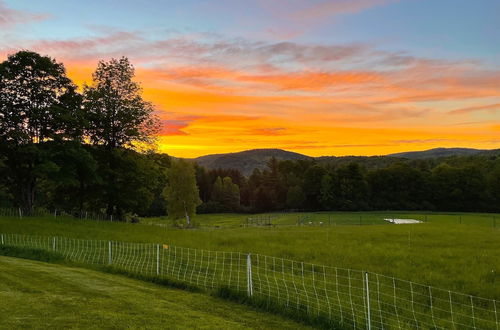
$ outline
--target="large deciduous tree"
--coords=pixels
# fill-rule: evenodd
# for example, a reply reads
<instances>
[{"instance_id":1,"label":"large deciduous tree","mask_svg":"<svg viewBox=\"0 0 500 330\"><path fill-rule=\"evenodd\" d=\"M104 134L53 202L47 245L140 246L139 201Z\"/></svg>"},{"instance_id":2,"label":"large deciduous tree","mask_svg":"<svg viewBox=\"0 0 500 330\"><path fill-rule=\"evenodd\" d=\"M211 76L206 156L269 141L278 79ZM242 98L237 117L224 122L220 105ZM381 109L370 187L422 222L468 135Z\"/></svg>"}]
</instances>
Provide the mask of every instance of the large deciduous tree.
<instances>
[{"instance_id":1,"label":"large deciduous tree","mask_svg":"<svg viewBox=\"0 0 500 330\"><path fill-rule=\"evenodd\" d=\"M171 167L168 171L168 183L164 191L164 195L167 202L167 206L168 216L175 221L184 217L186 220L186 227L191 227L192 223L191 218L195 215L197 206L201 204L198 188L196 184L195 170L192 164L182 160L177 160L171 162Z\"/></svg>"},{"instance_id":2,"label":"large deciduous tree","mask_svg":"<svg viewBox=\"0 0 500 330\"><path fill-rule=\"evenodd\" d=\"M88 121L87 137L93 144L101 146L108 150L107 155L107 164L108 168L104 173L103 179L108 184L104 187L107 201L106 207L108 216L122 217L123 211L120 191L115 188L119 186L120 169L128 166L118 149L123 148L137 148L154 141L155 134L159 127L152 104L142 99L142 90L139 84L133 80L135 73L134 68L127 58L123 58L99 62L96 70L93 74L93 83L89 86L84 86L84 94L83 105Z\"/></svg>"},{"instance_id":3,"label":"large deciduous tree","mask_svg":"<svg viewBox=\"0 0 500 330\"><path fill-rule=\"evenodd\" d=\"M0 63L0 151L5 157L13 192L16 197L17 203L29 212L33 209L37 184L38 180L54 170L56 166L48 161L43 149L38 144L55 140L80 139L83 131L83 124L80 103L81 99L76 91L76 87L66 75L64 66L53 59L30 51L21 51L8 57L6 61Z\"/></svg>"},{"instance_id":4,"label":"large deciduous tree","mask_svg":"<svg viewBox=\"0 0 500 330\"><path fill-rule=\"evenodd\" d=\"M0 138L18 145L41 142L51 139L81 136L82 128L75 120L82 117L82 113L79 104L80 99L76 91L76 87L67 76L63 64L57 62L52 58L27 51L21 51L8 57L8 59L0 64Z\"/></svg>"},{"instance_id":5,"label":"large deciduous tree","mask_svg":"<svg viewBox=\"0 0 500 330\"><path fill-rule=\"evenodd\" d=\"M142 97L142 90L139 84L133 80L136 70L125 56L119 59L112 59L108 62L100 61L93 75L93 83L89 86L84 86L84 108L89 119L88 136L93 143L110 147L130 147L142 142L151 142L158 129L158 121L154 113L154 109L151 103L146 101Z\"/></svg>"},{"instance_id":6,"label":"large deciduous tree","mask_svg":"<svg viewBox=\"0 0 500 330\"><path fill-rule=\"evenodd\" d=\"M216 203L222 207L224 211L230 211L235 212L240 209L240 190L239 186L232 181L231 177L226 177L225 176L223 180L219 175L216 180L213 186L211 198L212 202Z\"/></svg>"}]
</instances>

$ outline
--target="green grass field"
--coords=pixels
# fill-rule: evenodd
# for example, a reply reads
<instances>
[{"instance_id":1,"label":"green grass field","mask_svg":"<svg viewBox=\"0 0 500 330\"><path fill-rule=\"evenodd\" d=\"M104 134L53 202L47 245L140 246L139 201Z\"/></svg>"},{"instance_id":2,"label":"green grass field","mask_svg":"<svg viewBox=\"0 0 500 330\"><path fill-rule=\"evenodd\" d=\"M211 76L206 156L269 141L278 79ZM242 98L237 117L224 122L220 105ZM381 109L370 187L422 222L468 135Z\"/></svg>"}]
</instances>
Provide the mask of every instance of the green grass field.
<instances>
[{"instance_id":1,"label":"green grass field","mask_svg":"<svg viewBox=\"0 0 500 330\"><path fill-rule=\"evenodd\" d=\"M269 213L253 215L251 214L207 214L199 215L195 217L198 227L239 227L248 225L252 225L252 221L247 221L248 218L254 219L254 223L259 221L264 223L269 220L273 226L295 226L300 223L302 225L325 226L348 225L360 225L389 224L383 219L388 218L410 218L428 222L453 225L458 224L491 227L500 227L500 215L496 214L480 213L426 213L404 212L399 211L391 212L384 212L314 212L308 213L304 212L290 213ZM171 222L165 218L146 218L142 223L171 226Z\"/></svg>"},{"instance_id":2,"label":"green grass field","mask_svg":"<svg viewBox=\"0 0 500 330\"><path fill-rule=\"evenodd\" d=\"M455 291L495 299L500 299L500 224L494 227L497 215L487 214L451 214L435 213L419 214L407 212L379 212L337 213L277 214L272 221L277 226L244 226L248 215L232 214L198 215L195 220L199 225L198 229L184 230L171 228L165 218L145 219L139 224L87 221L64 218L0 218L0 232L123 241L164 243L193 248L224 251L235 251L257 253L325 265L369 271ZM383 218L392 216L398 218L426 219L425 223L410 225L395 225L386 223ZM296 226L298 218L307 219L304 225Z\"/></svg>"},{"instance_id":3,"label":"green grass field","mask_svg":"<svg viewBox=\"0 0 500 330\"><path fill-rule=\"evenodd\" d=\"M8 257L0 257L0 329L28 328L63 329L69 328L106 329L140 328L147 329L201 328L222 329L269 328L299 329L307 327L272 314L256 311L249 307L203 294L168 288L142 281L86 269L70 267Z\"/></svg>"}]
</instances>

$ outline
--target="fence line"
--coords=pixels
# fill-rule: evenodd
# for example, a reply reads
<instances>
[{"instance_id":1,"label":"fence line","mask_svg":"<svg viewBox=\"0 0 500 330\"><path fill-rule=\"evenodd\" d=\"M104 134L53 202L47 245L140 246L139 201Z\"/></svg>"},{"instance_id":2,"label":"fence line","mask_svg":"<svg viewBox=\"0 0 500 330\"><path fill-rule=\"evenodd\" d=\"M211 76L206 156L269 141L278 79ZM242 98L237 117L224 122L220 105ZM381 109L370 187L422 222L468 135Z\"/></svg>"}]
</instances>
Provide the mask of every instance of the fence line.
<instances>
[{"instance_id":1,"label":"fence line","mask_svg":"<svg viewBox=\"0 0 500 330\"><path fill-rule=\"evenodd\" d=\"M320 317L341 325L343 328L366 329L500 329L497 301L441 289L371 272L318 265L264 255L235 252L213 251L171 246L166 244L136 243L10 234L0 234L0 244L7 246L26 247L58 252L70 261L99 265L109 265L136 274L172 279L209 290L225 287L249 296L260 299L289 310L301 312L313 317Z\"/></svg>"},{"instance_id":2,"label":"fence line","mask_svg":"<svg viewBox=\"0 0 500 330\"><path fill-rule=\"evenodd\" d=\"M343 225L356 225L389 224L381 219L395 219L395 212L381 213L377 211L375 215L358 214L360 215L347 214L343 216L342 220L332 218L332 215L326 214L300 214L296 220L290 220L290 222L280 223L277 219L283 217L283 214L264 215L254 215L231 225L225 224L223 227L229 228L257 226L265 227L288 226L316 226L323 227ZM119 221L111 215L101 212L95 212L82 210L78 211L75 210L71 211L56 209L35 208L31 210L9 207L11 208L0 208L0 216L4 216L20 218L35 217L70 217L83 220L106 221ZM429 217L436 215L450 217L453 219L440 220L436 221L445 223L451 221L456 224L471 224L467 220L467 215L453 214L429 214L424 211L421 212L415 211L418 216L418 220L424 222L436 222ZM491 214L474 217L474 225L497 228L497 215ZM166 223L156 223L142 219L140 221L146 224L167 227ZM133 216L126 222L139 222L139 217ZM219 228L218 224L211 226L203 226L201 227Z\"/></svg>"},{"instance_id":3,"label":"fence line","mask_svg":"<svg viewBox=\"0 0 500 330\"><path fill-rule=\"evenodd\" d=\"M88 220L105 221L113 221L113 215L110 216L104 213L99 213L82 210L80 211L75 211L71 212L63 210L58 209L50 210L43 208L35 208L31 210L26 210L22 208L14 208L0 208L0 216L15 217L20 219L30 217L51 217L55 218L60 217L72 217L76 219Z\"/></svg>"}]
</instances>

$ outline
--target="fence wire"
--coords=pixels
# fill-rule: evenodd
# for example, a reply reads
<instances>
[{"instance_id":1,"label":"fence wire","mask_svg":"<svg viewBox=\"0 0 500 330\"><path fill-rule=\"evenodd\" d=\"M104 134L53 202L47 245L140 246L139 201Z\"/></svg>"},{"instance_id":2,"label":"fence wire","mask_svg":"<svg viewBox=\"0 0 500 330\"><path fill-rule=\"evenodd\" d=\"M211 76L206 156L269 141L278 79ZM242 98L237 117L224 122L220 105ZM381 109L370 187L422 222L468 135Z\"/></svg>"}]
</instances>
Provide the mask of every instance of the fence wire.
<instances>
[{"instance_id":1,"label":"fence wire","mask_svg":"<svg viewBox=\"0 0 500 330\"><path fill-rule=\"evenodd\" d=\"M5 217L27 218L32 217L52 217L57 219L59 217L71 217L77 219L87 220L106 221L113 221L113 216L108 215L104 213L99 213L86 211L82 210L78 211L68 211L57 209L50 210L43 208L35 208L31 210L28 210L20 208L0 208L0 216Z\"/></svg>"},{"instance_id":2,"label":"fence wire","mask_svg":"<svg viewBox=\"0 0 500 330\"><path fill-rule=\"evenodd\" d=\"M303 313L313 317L321 317L348 329L492 329L499 330L498 301L445 290L375 273L318 265L264 255L204 250L172 246L165 244L136 243L10 234L0 234L1 245L39 249L61 253L66 259L76 262L98 265L109 265L136 274L171 279L209 290L225 287L269 302L282 308Z\"/></svg>"}]
</instances>

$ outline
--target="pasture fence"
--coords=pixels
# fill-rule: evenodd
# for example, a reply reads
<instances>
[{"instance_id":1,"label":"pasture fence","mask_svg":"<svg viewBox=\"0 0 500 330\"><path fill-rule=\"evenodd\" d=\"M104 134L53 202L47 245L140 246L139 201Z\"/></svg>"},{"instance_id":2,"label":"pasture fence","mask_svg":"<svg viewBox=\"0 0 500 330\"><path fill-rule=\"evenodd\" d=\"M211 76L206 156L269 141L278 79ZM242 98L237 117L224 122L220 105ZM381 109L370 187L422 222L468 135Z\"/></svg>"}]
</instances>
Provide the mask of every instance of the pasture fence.
<instances>
[{"instance_id":1,"label":"pasture fence","mask_svg":"<svg viewBox=\"0 0 500 330\"><path fill-rule=\"evenodd\" d=\"M275 215L274 216L268 215L255 215L257 216L247 217L246 220L245 224L248 228L248 226L269 226L273 225L272 221L277 219L279 217Z\"/></svg>"},{"instance_id":2,"label":"pasture fence","mask_svg":"<svg viewBox=\"0 0 500 330\"><path fill-rule=\"evenodd\" d=\"M9 217L13 217L21 219L31 217L51 217L55 218L62 217L69 217L77 219L87 220L106 221L111 221L115 220L112 215L108 215L104 213L100 212L94 212L82 210L78 211L67 211L59 209L54 209L50 210L45 208L35 208L28 210L21 208L15 208L12 207L8 208L0 208L0 216Z\"/></svg>"},{"instance_id":3,"label":"pasture fence","mask_svg":"<svg viewBox=\"0 0 500 330\"><path fill-rule=\"evenodd\" d=\"M473 225L487 227L497 228L497 214L490 214L474 215L470 216L466 214L434 214L428 213L408 214L402 213L400 214L377 212L373 214L354 213L336 214L324 214L320 213L316 214L300 214L295 217L287 217L286 214L266 214L254 215L232 224L225 223L223 227L249 227L256 226L265 227L288 226L321 226L356 225L391 224L385 219L404 218L409 217L423 222L459 225ZM25 210L21 208L0 208L0 217L13 217L22 219L32 217L50 217L56 219L60 219L67 217L83 220L104 221L113 221L120 220L103 212L97 212L82 210L65 210L57 209L35 208L31 210ZM132 215L128 215L126 222L142 222L147 224L168 227L167 223L158 222L149 220ZM206 225L201 222L200 227L211 228L219 228L219 225Z\"/></svg>"},{"instance_id":4,"label":"pasture fence","mask_svg":"<svg viewBox=\"0 0 500 330\"><path fill-rule=\"evenodd\" d=\"M319 265L265 255L236 252L212 251L173 246L166 244L138 243L11 234L0 234L0 245L38 249L59 253L69 261L95 265L108 265L134 274L174 280L208 290L225 288L276 307L313 318L322 318L331 324L347 329L499 329L498 301L441 289L371 272Z\"/></svg>"}]
</instances>

